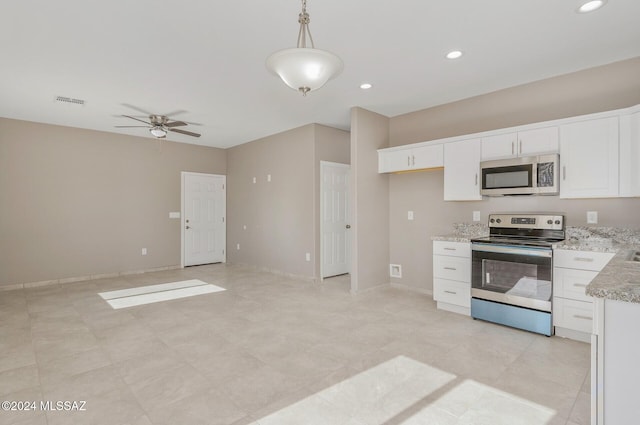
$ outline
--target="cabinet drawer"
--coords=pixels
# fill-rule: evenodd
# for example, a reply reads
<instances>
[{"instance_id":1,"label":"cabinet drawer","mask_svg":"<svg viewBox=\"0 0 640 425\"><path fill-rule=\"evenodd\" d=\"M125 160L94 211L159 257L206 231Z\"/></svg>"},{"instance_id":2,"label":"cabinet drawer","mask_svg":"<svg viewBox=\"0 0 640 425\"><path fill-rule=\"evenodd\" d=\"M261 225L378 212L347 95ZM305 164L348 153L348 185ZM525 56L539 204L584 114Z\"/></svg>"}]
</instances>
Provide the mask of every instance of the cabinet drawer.
<instances>
[{"instance_id":1,"label":"cabinet drawer","mask_svg":"<svg viewBox=\"0 0 640 425\"><path fill-rule=\"evenodd\" d=\"M471 260L468 258L444 256L440 255L434 255L433 258L434 265L433 266L433 271L434 277L464 282L470 282L471 274Z\"/></svg>"},{"instance_id":2,"label":"cabinet drawer","mask_svg":"<svg viewBox=\"0 0 640 425\"><path fill-rule=\"evenodd\" d=\"M614 255L613 253L592 252L584 251L562 250L554 250L554 265L558 267L578 269L584 270L601 271L603 267L607 264Z\"/></svg>"},{"instance_id":3,"label":"cabinet drawer","mask_svg":"<svg viewBox=\"0 0 640 425\"><path fill-rule=\"evenodd\" d=\"M460 257L471 258L471 243L461 242L433 241L433 253L437 255L443 255Z\"/></svg>"},{"instance_id":4,"label":"cabinet drawer","mask_svg":"<svg viewBox=\"0 0 640 425\"><path fill-rule=\"evenodd\" d=\"M599 272L596 271L580 270L555 267L554 274L553 287L555 296L586 302L592 302L592 297L586 296L585 291L587 286Z\"/></svg>"},{"instance_id":5,"label":"cabinet drawer","mask_svg":"<svg viewBox=\"0 0 640 425\"><path fill-rule=\"evenodd\" d=\"M434 300L460 306L469 308L471 296L470 291L470 284L442 279L434 278L434 286L433 288Z\"/></svg>"},{"instance_id":6,"label":"cabinet drawer","mask_svg":"<svg viewBox=\"0 0 640 425\"><path fill-rule=\"evenodd\" d=\"M593 303L572 300L555 297L553 299L553 321L555 326L588 333L592 333L593 315Z\"/></svg>"}]
</instances>

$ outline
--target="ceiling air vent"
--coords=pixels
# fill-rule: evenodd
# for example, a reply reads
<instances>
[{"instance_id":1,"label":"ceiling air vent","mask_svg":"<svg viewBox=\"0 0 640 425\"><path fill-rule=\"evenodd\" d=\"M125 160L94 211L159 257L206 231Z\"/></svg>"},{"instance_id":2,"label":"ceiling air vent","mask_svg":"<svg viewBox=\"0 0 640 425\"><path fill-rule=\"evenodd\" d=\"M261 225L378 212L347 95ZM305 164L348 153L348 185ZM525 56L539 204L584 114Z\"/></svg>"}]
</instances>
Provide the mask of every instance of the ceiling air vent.
<instances>
[{"instance_id":1,"label":"ceiling air vent","mask_svg":"<svg viewBox=\"0 0 640 425\"><path fill-rule=\"evenodd\" d=\"M55 101L64 103L73 104L77 105L82 106L85 104L85 100L60 96L55 97Z\"/></svg>"}]
</instances>

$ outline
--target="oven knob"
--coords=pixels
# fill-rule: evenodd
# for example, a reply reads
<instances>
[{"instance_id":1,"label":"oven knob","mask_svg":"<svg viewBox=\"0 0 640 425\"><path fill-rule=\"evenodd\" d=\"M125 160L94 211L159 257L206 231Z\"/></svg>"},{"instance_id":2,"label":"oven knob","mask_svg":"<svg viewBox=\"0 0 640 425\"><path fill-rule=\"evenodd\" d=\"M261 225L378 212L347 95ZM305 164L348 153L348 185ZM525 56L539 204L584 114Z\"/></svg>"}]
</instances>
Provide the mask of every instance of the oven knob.
<instances>
[{"instance_id":1,"label":"oven knob","mask_svg":"<svg viewBox=\"0 0 640 425\"><path fill-rule=\"evenodd\" d=\"M496 223L501 223L501 219L498 218L496 221L498 222Z\"/></svg>"},{"instance_id":2,"label":"oven knob","mask_svg":"<svg viewBox=\"0 0 640 425\"><path fill-rule=\"evenodd\" d=\"M553 220L547 220L547 224L551 225L552 223L553 225Z\"/></svg>"},{"instance_id":3,"label":"oven knob","mask_svg":"<svg viewBox=\"0 0 640 425\"><path fill-rule=\"evenodd\" d=\"M491 218L490 221L492 223L496 222L495 221L495 219Z\"/></svg>"},{"instance_id":4,"label":"oven knob","mask_svg":"<svg viewBox=\"0 0 640 425\"><path fill-rule=\"evenodd\" d=\"M561 223L561 221L559 220L555 220L555 224L558 225L562 224Z\"/></svg>"}]
</instances>

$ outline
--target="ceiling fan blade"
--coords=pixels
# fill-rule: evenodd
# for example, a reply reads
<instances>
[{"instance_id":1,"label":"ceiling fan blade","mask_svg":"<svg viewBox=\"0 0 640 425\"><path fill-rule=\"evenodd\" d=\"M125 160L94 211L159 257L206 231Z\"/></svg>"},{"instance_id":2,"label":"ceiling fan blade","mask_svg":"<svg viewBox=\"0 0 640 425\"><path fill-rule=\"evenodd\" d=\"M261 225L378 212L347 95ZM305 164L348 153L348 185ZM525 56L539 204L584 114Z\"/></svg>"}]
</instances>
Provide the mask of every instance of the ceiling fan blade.
<instances>
[{"instance_id":1,"label":"ceiling fan blade","mask_svg":"<svg viewBox=\"0 0 640 425\"><path fill-rule=\"evenodd\" d=\"M169 132L170 131L195 137L200 137L201 135L197 133L192 132L178 129L169 128Z\"/></svg>"},{"instance_id":2,"label":"ceiling fan blade","mask_svg":"<svg viewBox=\"0 0 640 425\"><path fill-rule=\"evenodd\" d=\"M181 121L176 121L172 122L167 122L165 125L165 126L170 128L171 127L184 126L189 125L185 122Z\"/></svg>"},{"instance_id":3,"label":"ceiling fan blade","mask_svg":"<svg viewBox=\"0 0 640 425\"><path fill-rule=\"evenodd\" d=\"M116 128L148 128L148 126L113 126Z\"/></svg>"},{"instance_id":4,"label":"ceiling fan blade","mask_svg":"<svg viewBox=\"0 0 640 425\"><path fill-rule=\"evenodd\" d=\"M125 103L122 103L121 105L129 108L142 113L147 117L153 114L151 114L151 113L133 105Z\"/></svg>"},{"instance_id":5,"label":"ceiling fan blade","mask_svg":"<svg viewBox=\"0 0 640 425\"><path fill-rule=\"evenodd\" d=\"M170 113L161 114L163 115L161 116L165 116L170 118L176 115L183 114L189 111L183 110L177 110Z\"/></svg>"},{"instance_id":6,"label":"ceiling fan blade","mask_svg":"<svg viewBox=\"0 0 640 425\"><path fill-rule=\"evenodd\" d=\"M138 121L145 123L145 124L152 125L150 122L139 119L128 115L122 115L125 117Z\"/></svg>"}]
</instances>

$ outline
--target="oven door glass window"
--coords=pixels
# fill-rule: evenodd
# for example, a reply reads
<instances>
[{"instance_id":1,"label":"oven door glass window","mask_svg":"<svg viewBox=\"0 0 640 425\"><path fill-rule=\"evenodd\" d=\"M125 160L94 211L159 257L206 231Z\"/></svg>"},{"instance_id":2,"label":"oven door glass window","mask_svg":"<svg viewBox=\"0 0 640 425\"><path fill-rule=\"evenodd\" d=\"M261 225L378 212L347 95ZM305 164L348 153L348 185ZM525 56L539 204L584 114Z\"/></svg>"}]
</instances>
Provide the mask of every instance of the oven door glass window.
<instances>
[{"instance_id":1,"label":"oven door glass window","mask_svg":"<svg viewBox=\"0 0 640 425\"><path fill-rule=\"evenodd\" d=\"M508 295L512 297L526 298L543 301L550 301L552 296L552 262L550 257L545 257L522 254L510 254L491 252L473 251L472 288Z\"/></svg>"},{"instance_id":2,"label":"oven door glass window","mask_svg":"<svg viewBox=\"0 0 640 425\"><path fill-rule=\"evenodd\" d=\"M544 271L541 271L544 276L539 276L539 270L540 266L534 264L520 263L487 259L482 260L482 289L495 292L516 296L535 299L543 301L547 301L551 300L552 291L550 279L544 275Z\"/></svg>"}]
</instances>

